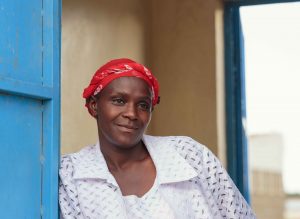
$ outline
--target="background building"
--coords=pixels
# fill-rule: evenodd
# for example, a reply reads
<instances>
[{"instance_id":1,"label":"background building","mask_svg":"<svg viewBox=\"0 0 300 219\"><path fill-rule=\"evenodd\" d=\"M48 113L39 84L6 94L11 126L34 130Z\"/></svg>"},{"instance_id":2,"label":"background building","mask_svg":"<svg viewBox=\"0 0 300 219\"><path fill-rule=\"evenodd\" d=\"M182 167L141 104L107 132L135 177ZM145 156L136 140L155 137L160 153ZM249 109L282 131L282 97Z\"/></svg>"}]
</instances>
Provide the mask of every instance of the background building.
<instances>
[{"instance_id":1,"label":"background building","mask_svg":"<svg viewBox=\"0 0 300 219\"><path fill-rule=\"evenodd\" d=\"M277 133L270 133L268 134L260 134L249 136L248 140L249 156L249 167L251 183L251 200L253 208L258 218L265 219L269 218L276 219L282 219L284 214L285 195L283 187L282 171L283 167L283 163L284 143L281 135Z\"/></svg>"}]
</instances>

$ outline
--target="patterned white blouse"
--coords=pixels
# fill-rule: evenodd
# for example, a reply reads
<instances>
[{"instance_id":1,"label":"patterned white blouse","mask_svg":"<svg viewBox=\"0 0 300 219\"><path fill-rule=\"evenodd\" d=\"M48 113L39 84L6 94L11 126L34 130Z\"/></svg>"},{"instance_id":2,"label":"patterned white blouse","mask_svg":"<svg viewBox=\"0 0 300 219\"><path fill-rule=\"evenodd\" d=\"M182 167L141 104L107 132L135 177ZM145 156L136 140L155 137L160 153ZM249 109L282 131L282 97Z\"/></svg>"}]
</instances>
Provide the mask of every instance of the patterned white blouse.
<instances>
[{"instance_id":1,"label":"patterned white blouse","mask_svg":"<svg viewBox=\"0 0 300 219\"><path fill-rule=\"evenodd\" d=\"M121 219L125 218L132 219L140 218L145 219L176 219L211 218L215 219L222 218L232 218L236 219L241 218L255 218L254 214L216 157L204 146L188 137L156 137L144 135L143 140L156 167L157 175L153 186L144 196L140 197L132 195L123 197L121 191L115 179L109 171L98 144L86 147L77 153L63 156L61 162L59 200L61 212L61 218L70 219L89 219L112 218Z\"/></svg>"}]
</instances>

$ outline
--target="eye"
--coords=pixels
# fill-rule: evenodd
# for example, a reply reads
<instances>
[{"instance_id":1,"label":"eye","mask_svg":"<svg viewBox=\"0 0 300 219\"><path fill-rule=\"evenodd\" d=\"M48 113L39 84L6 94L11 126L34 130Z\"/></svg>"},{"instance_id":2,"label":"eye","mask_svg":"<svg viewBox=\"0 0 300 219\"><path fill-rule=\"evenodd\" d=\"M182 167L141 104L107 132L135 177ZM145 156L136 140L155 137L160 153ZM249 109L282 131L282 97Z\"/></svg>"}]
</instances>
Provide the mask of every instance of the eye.
<instances>
[{"instance_id":1,"label":"eye","mask_svg":"<svg viewBox=\"0 0 300 219\"><path fill-rule=\"evenodd\" d=\"M138 106L143 110L145 111L149 111L151 107L151 106L152 105L147 102L144 101L140 102Z\"/></svg>"},{"instance_id":2,"label":"eye","mask_svg":"<svg viewBox=\"0 0 300 219\"><path fill-rule=\"evenodd\" d=\"M125 100L124 102L123 98L117 97L113 98L112 99L112 103L116 105L124 105L125 104Z\"/></svg>"}]
</instances>

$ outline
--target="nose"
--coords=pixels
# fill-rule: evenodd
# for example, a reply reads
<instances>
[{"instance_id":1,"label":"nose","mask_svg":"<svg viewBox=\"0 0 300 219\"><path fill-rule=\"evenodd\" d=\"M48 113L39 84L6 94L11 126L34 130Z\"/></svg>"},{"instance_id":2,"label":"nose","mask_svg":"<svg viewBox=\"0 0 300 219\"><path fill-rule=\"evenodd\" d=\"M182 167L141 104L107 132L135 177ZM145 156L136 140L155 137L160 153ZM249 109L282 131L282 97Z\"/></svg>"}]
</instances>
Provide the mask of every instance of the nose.
<instances>
[{"instance_id":1,"label":"nose","mask_svg":"<svg viewBox=\"0 0 300 219\"><path fill-rule=\"evenodd\" d=\"M137 107L136 109L135 104L131 103L129 104L126 105L128 106L124 109L123 116L123 117L127 118L131 120L136 120L137 118Z\"/></svg>"}]
</instances>

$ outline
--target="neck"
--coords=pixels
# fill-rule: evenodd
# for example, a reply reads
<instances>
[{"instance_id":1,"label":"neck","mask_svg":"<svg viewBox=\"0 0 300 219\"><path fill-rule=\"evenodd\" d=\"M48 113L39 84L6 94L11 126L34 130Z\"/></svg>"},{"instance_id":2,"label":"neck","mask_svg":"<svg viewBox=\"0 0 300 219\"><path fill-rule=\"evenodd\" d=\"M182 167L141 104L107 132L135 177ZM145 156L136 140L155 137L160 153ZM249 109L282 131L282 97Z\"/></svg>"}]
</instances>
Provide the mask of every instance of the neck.
<instances>
[{"instance_id":1,"label":"neck","mask_svg":"<svg viewBox=\"0 0 300 219\"><path fill-rule=\"evenodd\" d=\"M149 154L142 140L137 144L129 148L123 148L115 145L109 144L105 142L100 140L100 149L106 161L108 167L110 171L116 171L125 169L130 166L130 165L148 158Z\"/></svg>"}]
</instances>

